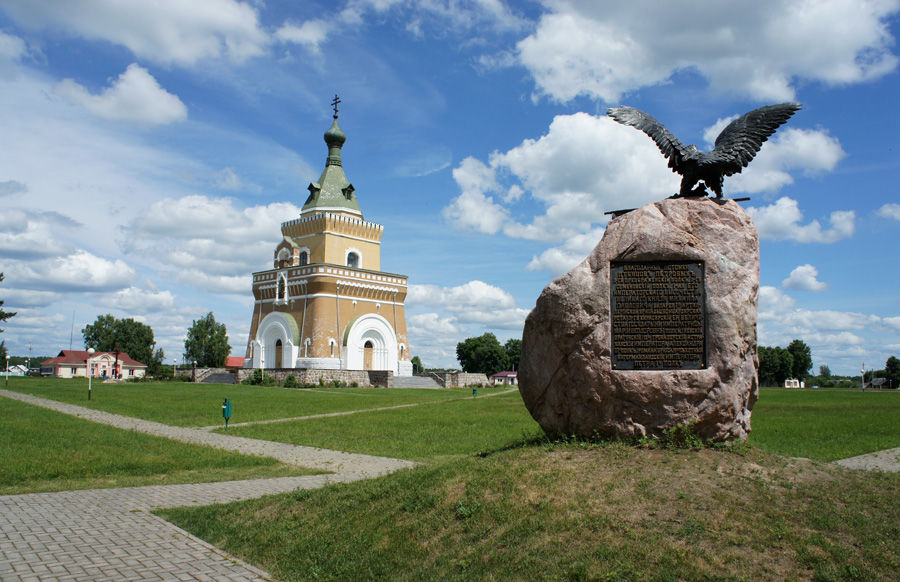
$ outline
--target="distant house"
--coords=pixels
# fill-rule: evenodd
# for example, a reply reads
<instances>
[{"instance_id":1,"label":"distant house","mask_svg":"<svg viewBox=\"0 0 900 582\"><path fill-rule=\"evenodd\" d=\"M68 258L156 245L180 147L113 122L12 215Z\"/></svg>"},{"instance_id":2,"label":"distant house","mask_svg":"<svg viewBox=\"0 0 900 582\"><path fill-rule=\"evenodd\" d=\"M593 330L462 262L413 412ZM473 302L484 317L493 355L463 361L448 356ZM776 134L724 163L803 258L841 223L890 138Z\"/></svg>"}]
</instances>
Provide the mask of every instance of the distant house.
<instances>
[{"instance_id":1,"label":"distant house","mask_svg":"<svg viewBox=\"0 0 900 582\"><path fill-rule=\"evenodd\" d=\"M785 388L805 388L805 382L794 378L790 378L785 380L784 385Z\"/></svg>"},{"instance_id":2,"label":"distant house","mask_svg":"<svg viewBox=\"0 0 900 582\"><path fill-rule=\"evenodd\" d=\"M499 372L490 376L490 380L493 385L517 385L517 372L513 371L502 371L504 372Z\"/></svg>"},{"instance_id":3,"label":"distant house","mask_svg":"<svg viewBox=\"0 0 900 582\"><path fill-rule=\"evenodd\" d=\"M57 357L41 362L41 375L63 378L87 377L89 364L92 377L104 379L111 378L139 378L145 375L147 366L134 360L126 352L97 352L90 354L85 350L62 350Z\"/></svg>"},{"instance_id":4,"label":"distant house","mask_svg":"<svg viewBox=\"0 0 900 582\"><path fill-rule=\"evenodd\" d=\"M8 376L23 376L27 374L28 368L23 365L19 364L20 365L13 365L8 368ZM7 371L3 369L2 374L7 376Z\"/></svg>"},{"instance_id":5,"label":"distant house","mask_svg":"<svg viewBox=\"0 0 900 582\"><path fill-rule=\"evenodd\" d=\"M241 356L227 356L225 364L225 368L231 370L235 370L240 369L244 367L245 358Z\"/></svg>"},{"instance_id":6,"label":"distant house","mask_svg":"<svg viewBox=\"0 0 900 582\"><path fill-rule=\"evenodd\" d=\"M888 388L887 378L879 377L880 378L875 378L868 382L864 384L864 388L881 389Z\"/></svg>"}]
</instances>

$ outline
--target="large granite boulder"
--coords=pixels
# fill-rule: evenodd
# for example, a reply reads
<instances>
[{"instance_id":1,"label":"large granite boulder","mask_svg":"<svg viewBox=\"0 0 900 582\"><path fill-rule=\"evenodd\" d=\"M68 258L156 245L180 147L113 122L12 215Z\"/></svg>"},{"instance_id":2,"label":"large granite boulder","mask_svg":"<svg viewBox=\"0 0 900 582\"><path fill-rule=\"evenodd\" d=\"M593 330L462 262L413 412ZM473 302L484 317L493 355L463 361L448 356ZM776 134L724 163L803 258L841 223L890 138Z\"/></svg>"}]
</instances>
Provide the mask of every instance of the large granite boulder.
<instances>
[{"instance_id":1,"label":"large granite boulder","mask_svg":"<svg viewBox=\"0 0 900 582\"><path fill-rule=\"evenodd\" d=\"M621 215L610 222L600 243L580 265L545 288L525 324L519 375L520 391L528 410L548 435L629 438L661 435L666 428L693 422L695 433L707 440L745 439L750 431L751 409L758 397L756 328L759 279L759 236L748 214L734 201L678 198L662 200Z\"/></svg>"}]
</instances>

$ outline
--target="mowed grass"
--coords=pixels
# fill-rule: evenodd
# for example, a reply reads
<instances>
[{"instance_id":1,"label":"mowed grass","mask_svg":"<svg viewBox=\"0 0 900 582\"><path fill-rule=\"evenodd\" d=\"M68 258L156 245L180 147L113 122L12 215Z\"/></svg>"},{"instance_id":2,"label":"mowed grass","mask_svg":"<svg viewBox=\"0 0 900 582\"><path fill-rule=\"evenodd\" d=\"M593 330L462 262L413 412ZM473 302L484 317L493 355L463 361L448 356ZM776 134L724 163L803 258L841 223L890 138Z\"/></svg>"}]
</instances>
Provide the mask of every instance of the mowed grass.
<instances>
[{"instance_id":1,"label":"mowed grass","mask_svg":"<svg viewBox=\"0 0 900 582\"><path fill-rule=\"evenodd\" d=\"M295 417L334 412L461 398L471 394L471 390L447 389L321 388L309 390L256 386L169 382L106 384L94 380L92 386L92 401L87 401L88 383L86 379L25 378L10 378L9 389L46 398L119 414L180 426L210 426L223 423L221 404L226 397L232 400L232 423L260 420Z\"/></svg>"},{"instance_id":2,"label":"mowed grass","mask_svg":"<svg viewBox=\"0 0 900 582\"><path fill-rule=\"evenodd\" d=\"M752 429L749 440L753 445L788 456L811 458L822 461L831 461L890 448L900 447L900 392L797 390L770 388L760 390L760 396L752 412Z\"/></svg>"},{"instance_id":3,"label":"mowed grass","mask_svg":"<svg viewBox=\"0 0 900 582\"><path fill-rule=\"evenodd\" d=\"M678 451L642 449L619 444L524 444L484 456L464 456L430 464L382 478L225 505L160 511L160 515L215 545L261 567L280 580L895 580L900 569L900 507L897 503L900 476L859 472L805 460L791 460L751 447L739 447L740 454L723 450Z\"/></svg>"},{"instance_id":4,"label":"mowed grass","mask_svg":"<svg viewBox=\"0 0 900 582\"><path fill-rule=\"evenodd\" d=\"M203 482L313 474L322 472L283 464L274 459L241 455L200 446L195 446L98 424L2 397L0 401L0 495L80 489Z\"/></svg>"},{"instance_id":5,"label":"mowed grass","mask_svg":"<svg viewBox=\"0 0 900 582\"><path fill-rule=\"evenodd\" d=\"M448 402L440 402L400 409L376 411L344 416L229 428L228 434L266 440L422 461L433 460L452 455L469 454L492 450L540 433L538 425L531 417L524 405L518 391L487 397L482 390L475 399L468 390L468 397Z\"/></svg>"}]
</instances>

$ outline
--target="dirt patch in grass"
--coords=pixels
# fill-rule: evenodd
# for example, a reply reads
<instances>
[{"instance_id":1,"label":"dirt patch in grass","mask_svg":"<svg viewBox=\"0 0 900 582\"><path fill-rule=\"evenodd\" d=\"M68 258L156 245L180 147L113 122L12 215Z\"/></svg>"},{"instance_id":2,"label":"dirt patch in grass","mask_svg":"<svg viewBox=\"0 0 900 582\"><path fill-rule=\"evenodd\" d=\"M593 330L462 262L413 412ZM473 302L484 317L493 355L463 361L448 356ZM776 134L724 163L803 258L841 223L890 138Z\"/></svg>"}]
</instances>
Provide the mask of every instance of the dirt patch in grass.
<instances>
[{"instance_id":1,"label":"dirt patch in grass","mask_svg":"<svg viewBox=\"0 0 900 582\"><path fill-rule=\"evenodd\" d=\"M717 580L891 580L900 568L900 554L896 542L900 524L896 500L900 476L860 473L812 461L789 459L746 447L741 454L719 450L681 451L636 449L619 445L593 446L562 444L531 446L417 468L380 479L211 508L167 510L164 515L203 538L261 566L284 580L370 578L378 579Z\"/></svg>"}]
</instances>

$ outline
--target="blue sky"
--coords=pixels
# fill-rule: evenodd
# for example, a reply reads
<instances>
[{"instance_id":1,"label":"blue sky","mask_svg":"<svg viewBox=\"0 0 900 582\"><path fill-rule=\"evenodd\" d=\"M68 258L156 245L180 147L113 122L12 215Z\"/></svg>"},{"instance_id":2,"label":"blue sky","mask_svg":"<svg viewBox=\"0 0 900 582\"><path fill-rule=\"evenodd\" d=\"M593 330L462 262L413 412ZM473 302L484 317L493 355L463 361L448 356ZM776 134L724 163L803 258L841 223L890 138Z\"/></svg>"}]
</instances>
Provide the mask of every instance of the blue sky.
<instances>
[{"instance_id":1,"label":"blue sky","mask_svg":"<svg viewBox=\"0 0 900 582\"><path fill-rule=\"evenodd\" d=\"M900 353L898 150L898 1L645 2L452 0L368 0L325 2L131 0L0 0L0 122L5 138L0 164L0 264L4 309L19 311L0 336L14 354L51 354L68 347L74 319L74 347L82 347L80 329L104 312L149 323L168 360L181 357L186 329L209 310L227 326L234 354L244 354L251 315L250 272L270 268L281 222L295 217L327 157L322 135L331 123L330 100L341 95L340 124L348 136L342 157L366 218L384 225L382 269L409 275L408 320L411 350L429 366L455 366L455 343L488 330L504 340L520 336L524 319L545 284L580 262L601 238L609 210L636 206L674 194L680 183L647 136L603 117L607 106L629 104L653 114L683 140L705 148L730 118L765 104L797 99L805 106L765 146L746 172L725 181L725 195L744 197L761 235L760 345L783 345L798 337L812 346L814 361L842 374L882 366L889 355Z\"/></svg>"}]
</instances>

